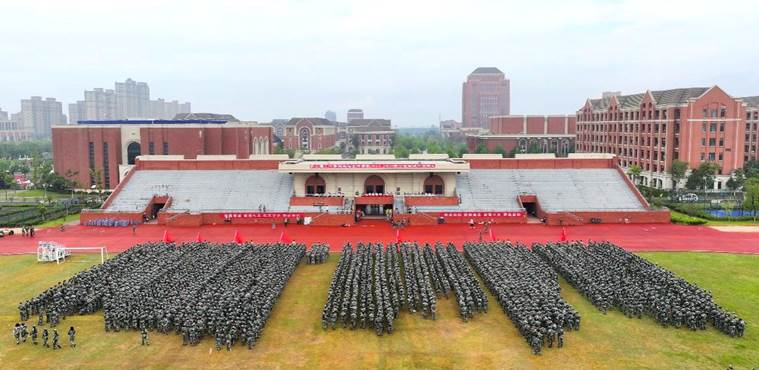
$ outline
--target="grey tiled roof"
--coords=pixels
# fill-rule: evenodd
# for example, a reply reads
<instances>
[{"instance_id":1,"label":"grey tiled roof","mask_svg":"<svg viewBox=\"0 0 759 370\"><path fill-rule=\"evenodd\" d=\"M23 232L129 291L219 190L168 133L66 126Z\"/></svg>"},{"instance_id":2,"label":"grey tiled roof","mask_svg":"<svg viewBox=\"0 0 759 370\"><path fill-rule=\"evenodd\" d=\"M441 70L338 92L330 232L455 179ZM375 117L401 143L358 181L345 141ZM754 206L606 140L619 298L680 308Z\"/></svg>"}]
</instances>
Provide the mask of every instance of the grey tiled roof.
<instances>
[{"instance_id":1,"label":"grey tiled roof","mask_svg":"<svg viewBox=\"0 0 759 370\"><path fill-rule=\"evenodd\" d=\"M759 96L753 96L749 97L743 97L739 99L741 99L746 103L749 108L759 108Z\"/></svg>"},{"instance_id":2,"label":"grey tiled roof","mask_svg":"<svg viewBox=\"0 0 759 370\"><path fill-rule=\"evenodd\" d=\"M317 117L294 117L296 118L291 118L287 123L288 126L295 126L299 121L306 120L310 121L312 124L317 125L334 125L335 123L326 119Z\"/></svg>"},{"instance_id":3,"label":"grey tiled roof","mask_svg":"<svg viewBox=\"0 0 759 370\"><path fill-rule=\"evenodd\" d=\"M688 99L700 97L709 88L701 87L683 88L664 90L651 91L657 105L677 105L686 104ZM616 96L620 109L638 108L645 94L646 93L639 93L637 94ZM611 97L599 99L591 99L590 101L594 110L603 110L608 109L611 104Z\"/></svg>"}]
</instances>

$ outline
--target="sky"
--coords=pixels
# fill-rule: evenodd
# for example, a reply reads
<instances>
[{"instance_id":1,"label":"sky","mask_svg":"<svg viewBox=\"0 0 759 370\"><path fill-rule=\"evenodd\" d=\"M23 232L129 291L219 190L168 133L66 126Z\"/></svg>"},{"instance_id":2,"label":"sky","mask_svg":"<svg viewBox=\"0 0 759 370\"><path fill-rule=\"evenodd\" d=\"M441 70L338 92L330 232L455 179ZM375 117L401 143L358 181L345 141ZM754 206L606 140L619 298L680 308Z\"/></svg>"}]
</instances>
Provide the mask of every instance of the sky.
<instances>
[{"instance_id":1,"label":"sky","mask_svg":"<svg viewBox=\"0 0 759 370\"><path fill-rule=\"evenodd\" d=\"M755 21L759 6L755 1L646 0L634 1L482 1L478 0L286 1L232 1L0 0L0 109L13 113L20 110L20 99L35 95L53 97L67 104L83 99L83 90L98 87L113 88L113 82L129 78L150 83L151 97L192 102L194 112L230 113L241 119L265 122L275 118L322 116L326 110L334 110L342 121L349 108L363 108L366 118L390 118L398 128L437 125L438 118L461 120L461 84L477 66L498 66L511 81L511 114L572 114L587 100L609 90L631 93L668 88L719 85L734 97L759 95L759 22Z\"/></svg>"}]
</instances>

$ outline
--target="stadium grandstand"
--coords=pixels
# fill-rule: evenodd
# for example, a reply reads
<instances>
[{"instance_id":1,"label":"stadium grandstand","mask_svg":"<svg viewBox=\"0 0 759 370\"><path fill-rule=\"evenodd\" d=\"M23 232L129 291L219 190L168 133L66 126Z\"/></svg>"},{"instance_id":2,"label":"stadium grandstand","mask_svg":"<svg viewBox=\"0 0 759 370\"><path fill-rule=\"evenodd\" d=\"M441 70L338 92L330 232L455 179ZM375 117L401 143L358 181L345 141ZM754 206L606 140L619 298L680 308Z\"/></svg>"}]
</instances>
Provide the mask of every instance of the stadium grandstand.
<instances>
[{"instance_id":1,"label":"stadium grandstand","mask_svg":"<svg viewBox=\"0 0 759 370\"><path fill-rule=\"evenodd\" d=\"M476 222L513 223L540 222L565 225L593 223L652 223L669 221L669 211L653 210L621 170L616 156L587 154L568 158L530 157L507 159L492 155L467 155L458 160L442 155L413 155L406 160L389 156L362 155L354 159L344 159L337 155L305 155L297 160L274 155L253 156L249 159L222 158L209 160L156 156L138 157L136 164L99 210L85 210L80 218L83 224L101 218L127 221L131 223L154 222L179 226L225 223L268 223L299 222L322 225L350 225L366 218L376 218L420 224Z\"/></svg>"}]
</instances>

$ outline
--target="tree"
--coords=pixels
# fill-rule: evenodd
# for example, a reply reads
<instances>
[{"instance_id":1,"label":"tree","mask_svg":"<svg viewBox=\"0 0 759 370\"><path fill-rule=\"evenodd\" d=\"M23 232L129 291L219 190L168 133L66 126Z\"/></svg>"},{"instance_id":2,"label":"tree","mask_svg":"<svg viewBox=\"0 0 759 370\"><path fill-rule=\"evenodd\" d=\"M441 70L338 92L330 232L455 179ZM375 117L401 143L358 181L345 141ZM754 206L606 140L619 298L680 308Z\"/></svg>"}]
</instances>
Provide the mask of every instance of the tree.
<instances>
[{"instance_id":1,"label":"tree","mask_svg":"<svg viewBox=\"0 0 759 370\"><path fill-rule=\"evenodd\" d=\"M720 168L719 165L713 162L702 162L698 168L692 171L686 182L686 188L693 190L701 189L705 190L713 188L714 184L715 175Z\"/></svg>"},{"instance_id":2,"label":"tree","mask_svg":"<svg viewBox=\"0 0 759 370\"><path fill-rule=\"evenodd\" d=\"M735 191L741 188L745 182L746 178L745 179L745 174L743 169L736 169L731 175L731 176L726 183L726 186L733 191Z\"/></svg>"},{"instance_id":3,"label":"tree","mask_svg":"<svg viewBox=\"0 0 759 370\"><path fill-rule=\"evenodd\" d=\"M488 153L488 149L487 148L484 144L481 143L477 145L475 152L479 154L486 154Z\"/></svg>"},{"instance_id":4,"label":"tree","mask_svg":"<svg viewBox=\"0 0 759 370\"><path fill-rule=\"evenodd\" d=\"M753 219L755 222L759 213L759 177L750 177L744 184L744 197L743 208L744 210L753 211Z\"/></svg>"},{"instance_id":5,"label":"tree","mask_svg":"<svg viewBox=\"0 0 759 370\"><path fill-rule=\"evenodd\" d=\"M495 150L496 155L497 154L501 154L503 157L507 157L507 153L505 149L502 145L498 144Z\"/></svg>"},{"instance_id":6,"label":"tree","mask_svg":"<svg viewBox=\"0 0 759 370\"><path fill-rule=\"evenodd\" d=\"M640 176L642 172L642 168L638 165L637 164L633 164L628 167L628 173L630 173L633 177L633 181L636 185L638 182L639 176Z\"/></svg>"},{"instance_id":7,"label":"tree","mask_svg":"<svg viewBox=\"0 0 759 370\"><path fill-rule=\"evenodd\" d=\"M757 177L759 177L759 160L748 160L744 165L744 173L746 178Z\"/></svg>"},{"instance_id":8,"label":"tree","mask_svg":"<svg viewBox=\"0 0 759 370\"><path fill-rule=\"evenodd\" d=\"M688 169L688 163L683 161L678 160L674 160L671 165L670 170L671 175L673 184L672 185L672 190L676 189L678 183L684 178L686 173Z\"/></svg>"},{"instance_id":9,"label":"tree","mask_svg":"<svg viewBox=\"0 0 759 370\"><path fill-rule=\"evenodd\" d=\"M727 217L730 218L732 217L732 210L735 208L736 204L734 201L727 200L720 203L720 207L725 211Z\"/></svg>"},{"instance_id":10,"label":"tree","mask_svg":"<svg viewBox=\"0 0 759 370\"><path fill-rule=\"evenodd\" d=\"M399 146L394 148L394 155L398 158L408 158L409 154L409 150L402 146Z\"/></svg>"}]
</instances>

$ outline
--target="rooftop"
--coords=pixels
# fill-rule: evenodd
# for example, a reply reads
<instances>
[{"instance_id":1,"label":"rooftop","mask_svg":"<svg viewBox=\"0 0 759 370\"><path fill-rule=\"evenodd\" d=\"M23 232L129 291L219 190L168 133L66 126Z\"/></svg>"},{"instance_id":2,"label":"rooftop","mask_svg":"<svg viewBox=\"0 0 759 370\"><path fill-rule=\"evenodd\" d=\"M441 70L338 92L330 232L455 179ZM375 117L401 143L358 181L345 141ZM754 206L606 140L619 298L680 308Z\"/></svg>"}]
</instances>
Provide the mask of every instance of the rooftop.
<instances>
[{"instance_id":1,"label":"rooftop","mask_svg":"<svg viewBox=\"0 0 759 370\"><path fill-rule=\"evenodd\" d=\"M496 67L478 67L471 73L474 74L504 74L501 70Z\"/></svg>"},{"instance_id":2,"label":"rooftop","mask_svg":"<svg viewBox=\"0 0 759 370\"><path fill-rule=\"evenodd\" d=\"M682 88L650 91L657 105L680 105L687 104L689 99L696 98L705 93L710 88L704 87L693 87L689 88ZM625 109L638 108L646 92L637 94L608 96L598 99L591 99L590 101L594 110L604 110L610 107L612 98L616 98L620 109Z\"/></svg>"}]
</instances>

